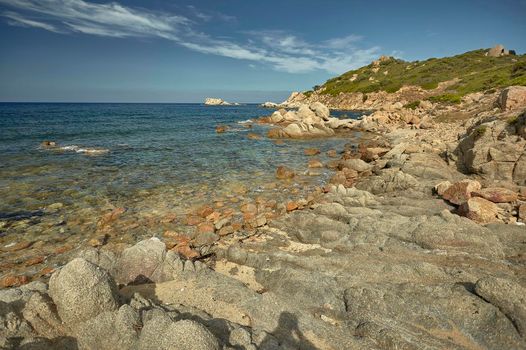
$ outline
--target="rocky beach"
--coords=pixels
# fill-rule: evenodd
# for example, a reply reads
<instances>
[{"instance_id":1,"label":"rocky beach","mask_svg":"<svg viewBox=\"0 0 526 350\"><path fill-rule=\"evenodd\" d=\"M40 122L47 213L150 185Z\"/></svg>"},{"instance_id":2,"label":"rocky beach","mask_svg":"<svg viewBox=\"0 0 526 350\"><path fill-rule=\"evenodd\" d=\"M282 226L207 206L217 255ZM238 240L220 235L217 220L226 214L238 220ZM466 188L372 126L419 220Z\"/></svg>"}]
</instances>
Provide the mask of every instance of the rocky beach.
<instances>
[{"instance_id":1,"label":"rocky beach","mask_svg":"<svg viewBox=\"0 0 526 350\"><path fill-rule=\"evenodd\" d=\"M526 349L526 87L519 84L466 93L453 102L442 97L459 81L447 80L430 89L406 85L393 92L380 91L325 94L331 83L314 91L293 94L283 103L265 106L276 109L244 123L211 124L215 137L242 137L256 145L263 140L274 148L299 151L303 167L285 163L270 169L261 181L233 182L219 191L211 186L186 194L184 206L174 206L175 198L184 194L146 193L139 207L145 209L162 202L164 210L140 211L108 204L85 233L45 242L26 232L28 223L17 231L20 219L3 220L0 308L0 349L451 349ZM384 56L347 79L370 81L369 73L384 77L383 69L394 60ZM334 110L368 110L359 117L335 117ZM61 204L49 204L41 215L61 211ZM76 219L70 216L52 225L59 228ZM214 99L207 104L228 108L226 102ZM59 142L42 146L52 152ZM487 51L491 58L503 51ZM124 236L136 228L140 233Z\"/></svg>"}]
</instances>

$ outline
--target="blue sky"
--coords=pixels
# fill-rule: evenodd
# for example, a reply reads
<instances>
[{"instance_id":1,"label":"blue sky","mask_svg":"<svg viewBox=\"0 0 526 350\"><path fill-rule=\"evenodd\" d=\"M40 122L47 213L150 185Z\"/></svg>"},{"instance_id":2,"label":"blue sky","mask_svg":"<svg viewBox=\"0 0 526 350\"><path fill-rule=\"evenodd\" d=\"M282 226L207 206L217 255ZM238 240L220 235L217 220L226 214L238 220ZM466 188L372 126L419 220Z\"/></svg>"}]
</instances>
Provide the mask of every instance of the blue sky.
<instances>
[{"instance_id":1,"label":"blue sky","mask_svg":"<svg viewBox=\"0 0 526 350\"><path fill-rule=\"evenodd\" d=\"M500 43L522 54L526 52L526 0L474 1L372 1L296 0L266 1L236 0L170 1L32 0L0 0L0 101L157 102L201 102L207 95L242 102L281 101L292 91L309 89L333 76L364 65L383 54L396 56L408 60L447 56Z\"/></svg>"}]
</instances>

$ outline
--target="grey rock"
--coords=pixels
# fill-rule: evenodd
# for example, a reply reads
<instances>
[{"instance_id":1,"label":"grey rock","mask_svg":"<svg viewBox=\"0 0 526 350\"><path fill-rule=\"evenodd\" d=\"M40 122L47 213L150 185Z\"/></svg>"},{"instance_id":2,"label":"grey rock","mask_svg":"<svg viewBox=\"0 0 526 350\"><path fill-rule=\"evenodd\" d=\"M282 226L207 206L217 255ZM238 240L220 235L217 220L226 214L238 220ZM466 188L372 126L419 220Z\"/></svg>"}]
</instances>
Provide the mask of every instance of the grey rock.
<instances>
[{"instance_id":1,"label":"grey rock","mask_svg":"<svg viewBox=\"0 0 526 350\"><path fill-rule=\"evenodd\" d=\"M512 321L520 335L526 340L526 288L512 281L501 278L493 277L489 276L481 279L475 284L475 293L496 307Z\"/></svg>"},{"instance_id":2,"label":"grey rock","mask_svg":"<svg viewBox=\"0 0 526 350\"><path fill-rule=\"evenodd\" d=\"M49 284L49 293L55 304L61 319L70 327L74 327L82 322L94 317L103 312L117 310L119 306L117 287L113 279L106 271L95 265L83 259L76 258L52 275Z\"/></svg>"},{"instance_id":3,"label":"grey rock","mask_svg":"<svg viewBox=\"0 0 526 350\"><path fill-rule=\"evenodd\" d=\"M66 332L58 314L55 305L51 299L47 294L43 294L35 291L26 304L22 313L25 319L39 335L48 338L54 338L65 335Z\"/></svg>"},{"instance_id":4,"label":"grey rock","mask_svg":"<svg viewBox=\"0 0 526 350\"><path fill-rule=\"evenodd\" d=\"M158 315L145 323L140 336L139 348L143 350L192 350L196 349L209 350L219 350L219 345L217 339L202 325L194 321L188 320L182 320L174 323L168 316L162 316Z\"/></svg>"}]
</instances>

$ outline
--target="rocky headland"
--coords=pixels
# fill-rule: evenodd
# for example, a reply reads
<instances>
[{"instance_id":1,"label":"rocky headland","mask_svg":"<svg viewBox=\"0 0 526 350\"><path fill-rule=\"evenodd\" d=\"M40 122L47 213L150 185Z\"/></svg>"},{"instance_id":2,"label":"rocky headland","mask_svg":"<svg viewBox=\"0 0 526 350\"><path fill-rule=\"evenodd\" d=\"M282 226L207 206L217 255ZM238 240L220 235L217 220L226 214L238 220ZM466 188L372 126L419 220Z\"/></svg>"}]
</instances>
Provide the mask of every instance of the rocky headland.
<instances>
[{"instance_id":1,"label":"rocky headland","mask_svg":"<svg viewBox=\"0 0 526 350\"><path fill-rule=\"evenodd\" d=\"M314 93L297 105L297 110L279 110L257 122L271 125L267 136L280 139L341 136L350 131L362 133L361 142L328 152L329 162L321 163L318 149L306 149L311 170L323 167L334 172L329 182L304 198L278 204L263 200L246 203L241 208L246 224L236 225L210 207L202 207L193 217L200 217L197 236L189 237L173 231L118 250L102 244L76 252L74 259L52 273L49 281L12 280L9 289L0 290L0 347L27 349L473 349L526 349L526 86L511 86L466 94L459 101L399 100L406 89L394 93L378 92L378 98L368 96L370 114L358 120L332 118L329 108L335 106ZM293 183L297 175L285 166L276 169L276 179L284 183ZM342 97L346 106L358 107ZM360 109L367 107L362 96Z\"/></svg>"}]
</instances>

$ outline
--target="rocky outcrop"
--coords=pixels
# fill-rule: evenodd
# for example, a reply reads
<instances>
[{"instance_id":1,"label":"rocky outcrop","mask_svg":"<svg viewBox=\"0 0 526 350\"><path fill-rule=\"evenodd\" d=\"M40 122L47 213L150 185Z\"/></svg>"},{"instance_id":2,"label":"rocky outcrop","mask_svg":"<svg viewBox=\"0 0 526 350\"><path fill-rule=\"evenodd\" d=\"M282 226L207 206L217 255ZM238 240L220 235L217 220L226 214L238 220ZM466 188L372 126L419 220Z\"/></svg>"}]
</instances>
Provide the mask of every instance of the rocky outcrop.
<instances>
[{"instance_id":1,"label":"rocky outcrop","mask_svg":"<svg viewBox=\"0 0 526 350\"><path fill-rule=\"evenodd\" d=\"M267 102L262 103L260 106L264 108L278 108L280 105L276 103L267 101Z\"/></svg>"},{"instance_id":2,"label":"rocky outcrop","mask_svg":"<svg viewBox=\"0 0 526 350\"><path fill-rule=\"evenodd\" d=\"M466 134L460 141L455 151L458 157L457 165L462 172L477 174L483 178L489 180L497 180L507 182L511 182L522 186L526 185L526 141L525 137L526 121L526 112L521 115L507 120L492 120L480 123L470 128Z\"/></svg>"},{"instance_id":3,"label":"rocky outcrop","mask_svg":"<svg viewBox=\"0 0 526 350\"><path fill-rule=\"evenodd\" d=\"M273 113L269 118L270 123L276 124L278 128L270 129L267 135L271 138L308 138L334 136L335 130L340 129L351 128L355 122L355 120L334 118L330 117L330 109L318 101L309 105L301 104L297 111L288 111L281 109Z\"/></svg>"},{"instance_id":4,"label":"rocky outcrop","mask_svg":"<svg viewBox=\"0 0 526 350\"><path fill-rule=\"evenodd\" d=\"M498 98L497 103L500 108L504 111L513 110L517 110L526 109L526 86L511 86L503 89Z\"/></svg>"},{"instance_id":5,"label":"rocky outcrop","mask_svg":"<svg viewBox=\"0 0 526 350\"><path fill-rule=\"evenodd\" d=\"M239 105L236 103L230 103L222 99L218 98L206 98L204 102L205 105L214 106L224 106Z\"/></svg>"}]
</instances>

